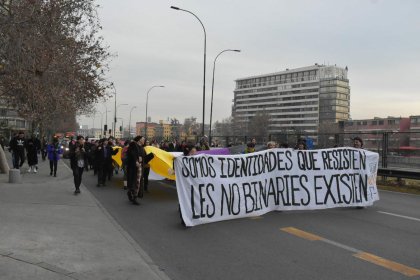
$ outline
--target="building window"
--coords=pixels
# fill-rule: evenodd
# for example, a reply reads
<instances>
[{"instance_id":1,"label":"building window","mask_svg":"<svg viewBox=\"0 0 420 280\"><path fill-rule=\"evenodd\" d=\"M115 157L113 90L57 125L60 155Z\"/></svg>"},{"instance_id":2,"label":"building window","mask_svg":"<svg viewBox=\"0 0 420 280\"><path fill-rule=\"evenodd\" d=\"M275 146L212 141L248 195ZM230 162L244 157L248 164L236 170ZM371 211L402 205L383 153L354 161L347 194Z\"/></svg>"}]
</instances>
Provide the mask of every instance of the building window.
<instances>
[{"instance_id":1,"label":"building window","mask_svg":"<svg viewBox=\"0 0 420 280\"><path fill-rule=\"evenodd\" d=\"M383 120L379 120L378 124L380 125L384 125L384 121Z\"/></svg>"}]
</instances>

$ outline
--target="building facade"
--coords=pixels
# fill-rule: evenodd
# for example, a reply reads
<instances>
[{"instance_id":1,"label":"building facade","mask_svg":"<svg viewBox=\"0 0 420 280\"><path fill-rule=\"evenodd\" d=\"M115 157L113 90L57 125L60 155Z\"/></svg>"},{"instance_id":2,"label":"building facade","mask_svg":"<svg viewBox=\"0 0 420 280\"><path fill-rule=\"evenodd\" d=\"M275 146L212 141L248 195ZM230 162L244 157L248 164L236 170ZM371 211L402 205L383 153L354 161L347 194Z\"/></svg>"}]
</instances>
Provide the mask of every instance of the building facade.
<instances>
[{"instance_id":1,"label":"building facade","mask_svg":"<svg viewBox=\"0 0 420 280\"><path fill-rule=\"evenodd\" d=\"M319 133L319 123L335 123L349 119L350 105L350 89L347 75L348 69L335 66L328 66L315 64L314 66L303 67L279 72L237 79L234 94L232 113L235 125L239 131L250 133L248 125L255 116L261 113L268 115L269 119L269 127L268 131L270 134L283 133L289 131L298 131L306 134Z\"/></svg>"},{"instance_id":2,"label":"building facade","mask_svg":"<svg viewBox=\"0 0 420 280\"><path fill-rule=\"evenodd\" d=\"M0 136L4 137L5 139L9 140L13 137L13 133L20 131L26 132L30 130L30 123L23 118L18 115L17 111L7 106L6 103L0 100Z\"/></svg>"}]
</instances>

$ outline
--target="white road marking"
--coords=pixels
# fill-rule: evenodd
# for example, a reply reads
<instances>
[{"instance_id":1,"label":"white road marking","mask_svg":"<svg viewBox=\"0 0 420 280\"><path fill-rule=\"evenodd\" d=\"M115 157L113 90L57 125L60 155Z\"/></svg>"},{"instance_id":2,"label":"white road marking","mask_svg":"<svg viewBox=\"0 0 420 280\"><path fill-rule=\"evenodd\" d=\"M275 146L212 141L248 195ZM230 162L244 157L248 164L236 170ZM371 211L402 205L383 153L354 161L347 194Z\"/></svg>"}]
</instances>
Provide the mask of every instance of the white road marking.
<instances>
[{"instance_id":1,"label":"white road marking","mask_svg":"<svg viewBox=\"0 0 420 280\"><path fill-rule=\"evenodd\" d=\"M379 213L380 213L393 216L407 219L412 220L419 222L420 222L420 219L418 218L411 217L397 214L393 213L386 212L380 211L376 211Z\"/></svg>"}]
</instances>

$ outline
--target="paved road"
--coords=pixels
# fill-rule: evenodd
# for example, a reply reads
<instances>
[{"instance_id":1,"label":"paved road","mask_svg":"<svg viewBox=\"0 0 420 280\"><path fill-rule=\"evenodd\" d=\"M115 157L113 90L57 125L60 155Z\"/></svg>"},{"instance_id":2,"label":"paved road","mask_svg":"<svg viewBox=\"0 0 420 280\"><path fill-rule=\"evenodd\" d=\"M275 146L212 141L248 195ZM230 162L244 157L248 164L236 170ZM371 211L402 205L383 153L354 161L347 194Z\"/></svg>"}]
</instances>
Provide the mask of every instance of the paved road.
<instances>
[{"instance_id":1,"label":"paved road","mask_svg":"<svg viewBox=\"0 0 420 280\"><path fill-rule=\"evenodd\" d=\"M84 177L84 183L95 196L117 221L168 275L172 279L325 279L420 279L420 196L401 194L389 192L380 192L381 200L372 207L360 210L351 208L310 211L298 211L269 213L259 218L241 219L208 224L185 229L181 225L177 210L177 198L174 186L165 182L152 182L150 193L146 195L139 207L129 204L119 178L114 178L109 186L102 188L96 188L96 179L90 171Z\"/></svg>"}]
</instances>

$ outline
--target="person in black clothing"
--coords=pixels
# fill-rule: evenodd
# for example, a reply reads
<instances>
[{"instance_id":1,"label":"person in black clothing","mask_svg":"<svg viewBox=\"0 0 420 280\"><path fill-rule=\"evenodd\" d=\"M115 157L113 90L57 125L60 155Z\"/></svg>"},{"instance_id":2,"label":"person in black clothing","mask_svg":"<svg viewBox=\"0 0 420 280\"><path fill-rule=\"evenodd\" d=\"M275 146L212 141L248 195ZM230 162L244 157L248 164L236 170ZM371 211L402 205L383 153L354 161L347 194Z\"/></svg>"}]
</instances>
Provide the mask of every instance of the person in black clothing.
<instances>
[{"instance_id":1,"label":"person in black clothing","mask_svg":"<svg viewBox=\"0 0 420 280\"><path fill-rule=\"evenodd\" d=\"M48 143L45 136L43 136L41 142L41 152L42 160L45 161L47 156L48 150L47 152Z\"/></svg>"},{"instance_id":2,"label":"person in black clothing","mask_svg":"<svg viewBox=\"0 0 420 280\"><path fill-rule=\"evenodd\" d=\"M85 141L83 136L79 135L75 144L71 146L70 152L69 152L71 167L73 171L75 189L74 194L79 194L80 192L80 187L82 180L82 176L84 169L87 164L87 152L86 152L84 143Z\"/></svg>"},{"instance_id":3,"label":"person in black clothing","mask_svg":"<svg viewBox=\"0 0 420 280\"><path fill-rule=\"evenodd\" d=\"M95 154L95 156L98 178L97 188L101 185L105 186L106 177L109 175L109 170L112 166L112 155L116 154L119 150L113 150L111 144L110 146L108 142L106 139L102 139L96 149Z\"/></svg>"},{"instance_id":4,"label":"person in black clothing","mask_svg":"<svg viewBox=\"0 0 420 280\"><path fill-rule=\"evenodd\" d=\"M13 168L18 169L22 166L25 160L25 141L24 134L23 132L19 132L19 134L12 139L10 143L10 149L12 153L13 159Z\"/></svg>"},{"instance_id":5,"label":"person in black clothing","mask_svg":"<svg viewBox=\"0 0 420 280\"><path fill-rule=\"evenodd\" d=\"M38 167L38 154L40 150L40 143L39 139L34 136L36 135L32 135L32 137L27 140L26 143L25 147L27 152L27 158L29 167L28 172L32 172L37 173Z\"/></svg>"},{"instance_id":6,"label":"person in black clothing","mask_svg":"<svg viewBox=\"0 0 420 280\"><path fill-rule=\"evenodd\" d=\"M145 138L141 136L136 136L133 141L129 144L129 147L127 151L127 182L128 190L127 194L130 201L135 205L140 205L137 201L137 197L142 197L141 182L142 181L144 164L146 160L146 155L143 146L145 142ZM147 162L151 160L154 156L152 153L147 156Z\"/></svg>"}]
</instances>

